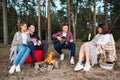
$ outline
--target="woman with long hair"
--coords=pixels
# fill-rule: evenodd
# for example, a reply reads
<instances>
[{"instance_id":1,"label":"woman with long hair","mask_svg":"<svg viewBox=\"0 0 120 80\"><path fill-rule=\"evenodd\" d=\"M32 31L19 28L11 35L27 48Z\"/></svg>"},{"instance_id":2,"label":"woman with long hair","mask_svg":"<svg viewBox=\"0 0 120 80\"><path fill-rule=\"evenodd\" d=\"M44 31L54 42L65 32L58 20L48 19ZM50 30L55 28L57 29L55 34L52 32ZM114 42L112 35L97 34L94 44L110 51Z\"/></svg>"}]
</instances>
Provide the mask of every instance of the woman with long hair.
<instances>
[{"instance_id":1,"label":"woman with long hair","mask_svg":"<svg viewBox=\"0 0 120 80\"><path fill-rule=\"evenodd\" d=\"M91 64L96 63L97 63L97 56L95 59L95 55L96 57L98 53L97 49L99 44L99 46L102 46L107 45L110 41L111 43L110 35L108 29L107 25L106 27L105 24L100 24L98 27L98 33L92 40L92 41L84 43L81 47L79 53L79 59L74 69L74 71L78 71L83 69L85 71L89 71L91 67ZM84 56L85 58L85 65L82 64L84 63L82 63Z\"/></svg>"},{"instance_id":2,"label":"woman with long hair","mask_svg":"<svg viewBox=\"0 0 120 80\"><path fill-rule=\"evenodd\" d=\"M30 52L30 50L27 45L27 42L30 41L30 37L28 33L26 32L27 28L27 24L24 22L21 23L19 23L18 28L18 32L15 33L12 43L12 46L18 46L16 48L17 52L17 56L15 58L13 62L13 64L10 69L9 72L11 74L15 72L13 71L20 72L21 71L21 67L20 69L21 65L23 65Z\"/></svg>"}]
</instances>

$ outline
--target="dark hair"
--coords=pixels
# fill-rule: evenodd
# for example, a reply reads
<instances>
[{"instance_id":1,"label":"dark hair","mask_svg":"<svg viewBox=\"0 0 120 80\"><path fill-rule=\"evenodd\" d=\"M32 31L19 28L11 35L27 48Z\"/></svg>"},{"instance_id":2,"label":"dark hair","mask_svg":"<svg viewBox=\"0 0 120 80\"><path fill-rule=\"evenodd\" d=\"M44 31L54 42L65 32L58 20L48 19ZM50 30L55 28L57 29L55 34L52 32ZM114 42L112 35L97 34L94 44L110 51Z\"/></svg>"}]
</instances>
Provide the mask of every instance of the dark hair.
<instances>
[{"instance_id":1,"label":"dark hair","mask_svg":"<svg viewBox=\"0 0 120 80\"><path fill-rule=\"evenodd\" d=\"M29 29L31 26L32 24L33 26L35 25L30 23L27 25L27 29Z\"/></svg>"},{"instance_id":2,"label":"dark hair","mask_svg":"<svg viewBox=\"0 0 120 80\"><path fill-rule=\"evenodd\" d=\"M67 25L68 27L68 23L63 23L62 26L66 26Z\"/></svg>"},{"instance_id":3,"label":"dark hair","mask_svg":"<svg viewBox=\"0 0 120 80\"><path fill-rule=\"evenodd\" d=\"M101 24L99 24L98 27L102 28L102 34L106 34L109 33L108 27L103 23Z\"/></svg>"},{"instance_id":4,"label":"dark hair","mask_svg":"<svg viewBox=\"0 0 120 80\"><path fill-rule=\"evenodd\" d=\"M66 24L65 22L63 25L62 23L62 29L63 27L64 26L68 26L67 22Z\"/></svg>"},{"instance_id":5,"label":"dark hair","mask_svg":"<svg viewBox=\"0 0 120 80\"><path fill-rule=\"evenodd\" d=\"M28 25L27 23L27 28L29 28L32 24L30 22Z\"/></svg>"},{"instance_id":6,"label":"dark hair","mask_svg":"<svg viewBox=\"0 0 120 80\"><path fill-rule=\"evenodd\" d=\"M24 22L20 22L18 25L18 31L22 32L21 31L21 26L23 26L23 25L28 23Z\"/></svg>"}]
</instances>

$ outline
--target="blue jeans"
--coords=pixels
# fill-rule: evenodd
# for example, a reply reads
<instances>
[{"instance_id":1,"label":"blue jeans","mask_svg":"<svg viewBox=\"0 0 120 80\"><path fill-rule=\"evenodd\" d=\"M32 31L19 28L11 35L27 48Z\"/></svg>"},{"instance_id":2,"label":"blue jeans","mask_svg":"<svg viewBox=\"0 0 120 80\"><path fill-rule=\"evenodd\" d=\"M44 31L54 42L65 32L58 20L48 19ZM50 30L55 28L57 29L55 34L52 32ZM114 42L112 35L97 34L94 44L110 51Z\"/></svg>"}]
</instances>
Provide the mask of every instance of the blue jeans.
<instances>
[{"instance_id":1,"label":"blue jeans","mask_svg":"<svg viewBox=\"0 0 120 80\"><path fill-rule=\"evenodd\" d=\"M17 48L18 53L13 63L15 65L23 65L25 61L30 53L30 49L24 44L20 44L22 45L18 45Z\"/></svg>"},{"instance_id":2,"label":"blue jeans","mask_svg":"<svg viewBox=\"0 0 120 80\"><path fill-rule=\"evenodd\" d=\"M69 43L67 46L59 43L55 43L57 44L54 44L54 47L56 51L60 54L62 54L62 51L61 51L63 48L71 50L70 51L70 56L75 56L75 43Z\"/></svg>"}]
</instances>

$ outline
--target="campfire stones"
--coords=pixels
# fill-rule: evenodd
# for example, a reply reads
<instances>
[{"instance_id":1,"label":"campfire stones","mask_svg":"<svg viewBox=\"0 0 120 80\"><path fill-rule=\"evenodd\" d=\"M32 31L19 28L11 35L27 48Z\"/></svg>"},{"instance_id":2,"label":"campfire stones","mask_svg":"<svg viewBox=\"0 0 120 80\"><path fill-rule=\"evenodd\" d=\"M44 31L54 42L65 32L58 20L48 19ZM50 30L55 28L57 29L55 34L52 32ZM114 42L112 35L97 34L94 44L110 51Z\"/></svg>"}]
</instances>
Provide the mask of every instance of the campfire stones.
<instances>
[{"instance_id":1,"label":"campfire stones","mask_svg":"<svg viewBox=\"0 0 120 80\"><path fill-rule=\"evenodd\" d=\"M54 65L48 65L47 70L48 71L54 70L53 69Z\"/></svg>"},{"instance_id":2,"label":"campfire stones","mask_svg":"<svg viewBox=\"0 0 120 80\"><path fill-rule=\"evenodd\" d=\"M34 70L35 69L37 72L39 70L40 66L41 65L45 62L38 62L36 63L35 64Z\"/></svg>"},{"instance_id":3,"label":"campfire stones","mask_svg":"<svg viewBox=\"0 0 120 80\"><path fill-rule=\"evenodd\" d=\"M35 63L35 65L34 69L37 71L41 70L40 71L42 72L51 71L55 69L58 69L59 67L59 62L57 61L56 60L54 65L45 63L43 62L39 62Z\"/></svg>"},{"instance_id":4,"label":"campfire stones","mask_svg":"<svg viewBox=\"0 0 120 80\"><path fill-rule=\"evenodd\" d=\"M57 60L54 66L55 69L58 69L60 66L58 61Z\"/></svg>"}]
</instances>

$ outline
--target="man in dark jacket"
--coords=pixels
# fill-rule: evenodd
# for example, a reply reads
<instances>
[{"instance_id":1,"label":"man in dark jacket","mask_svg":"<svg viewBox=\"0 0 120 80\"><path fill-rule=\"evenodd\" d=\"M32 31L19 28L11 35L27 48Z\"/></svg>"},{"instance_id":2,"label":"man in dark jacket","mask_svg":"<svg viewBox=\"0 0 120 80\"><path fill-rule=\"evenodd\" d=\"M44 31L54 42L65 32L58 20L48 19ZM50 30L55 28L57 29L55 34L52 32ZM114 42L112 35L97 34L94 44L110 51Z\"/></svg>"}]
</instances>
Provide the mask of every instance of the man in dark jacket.
<instances>
[{"instance_id":1,"label":"man in dark jacket","mask_svg":"<svg viewBox=\"0 0 120 80\"><path fill-rule=\"evenodd\" d=\"M42 41L42 43L38 36L39 35L35 34L35 26L33 25L29 25L28 28L28 32L30 35L31 41L29 42L28 43L29 48L31 49L32 63L31 65L34 66L36 61L35 54L35 50L43 50L42 61L44 61L46 57L48 49L49 44L48 41Z\"/></svg>"}]
</instances>

